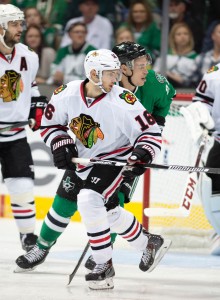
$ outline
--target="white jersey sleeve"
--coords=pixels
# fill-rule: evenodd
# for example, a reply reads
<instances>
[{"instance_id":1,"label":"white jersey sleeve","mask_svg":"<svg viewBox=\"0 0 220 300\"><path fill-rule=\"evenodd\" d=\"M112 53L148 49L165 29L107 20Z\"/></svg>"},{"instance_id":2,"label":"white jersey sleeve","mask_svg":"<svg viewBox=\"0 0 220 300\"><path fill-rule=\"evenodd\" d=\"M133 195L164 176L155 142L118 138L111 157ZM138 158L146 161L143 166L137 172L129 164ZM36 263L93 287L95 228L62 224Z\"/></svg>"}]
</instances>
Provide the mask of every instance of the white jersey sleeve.
<instances>
[{"instance_id":1,"label":"white jersey sleeve","mask_svg":"<svg viewBox=\"0 0 220 300\"><path fill-rule=\"evenodd\" d=\"M214 135L220 142L220 64L217 64L207 71L207 72L203 77L196 90L196 93L194 97L193 96L193 101L200 101L208 108L209 112L210 112L215 124L215 129L216 131Z\"/></svg>"}]
</instances>

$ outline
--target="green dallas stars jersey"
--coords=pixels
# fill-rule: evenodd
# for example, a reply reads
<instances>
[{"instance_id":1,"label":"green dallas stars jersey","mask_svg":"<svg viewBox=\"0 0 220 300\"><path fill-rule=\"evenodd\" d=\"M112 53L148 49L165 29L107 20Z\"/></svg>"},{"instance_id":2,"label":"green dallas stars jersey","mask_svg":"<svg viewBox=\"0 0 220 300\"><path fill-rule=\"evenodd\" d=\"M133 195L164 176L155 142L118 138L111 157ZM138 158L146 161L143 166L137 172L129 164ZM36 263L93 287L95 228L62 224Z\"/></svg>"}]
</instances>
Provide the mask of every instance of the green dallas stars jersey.
<instances>
[{"instance_id":1,"label":"green dallas stars jersey","mask_svg":"<svg viewBox=\"0 0 220 300\"><path fill-rule=\"evenodd\" d=\"M173 98L176 94L176 92L172 85L168 82L166 78L160 74L150 69L147 75L145 84L141 87L138 87L135 93L136 96L140 101L145 108L155 117L158 122L157 116L166 118Z\"/></svg>"}]
</instances>

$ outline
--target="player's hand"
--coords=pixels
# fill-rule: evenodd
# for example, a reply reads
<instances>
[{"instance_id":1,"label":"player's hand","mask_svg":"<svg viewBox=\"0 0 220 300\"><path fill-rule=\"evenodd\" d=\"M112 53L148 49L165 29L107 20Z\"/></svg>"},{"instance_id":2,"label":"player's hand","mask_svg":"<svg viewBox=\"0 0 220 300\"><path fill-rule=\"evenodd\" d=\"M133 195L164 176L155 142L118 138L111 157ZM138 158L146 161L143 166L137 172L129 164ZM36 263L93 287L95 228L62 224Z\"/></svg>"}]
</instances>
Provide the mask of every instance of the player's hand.
<instances>
[{"instance_id":1,"label":"player's hand","mask_svg":"<svg viewBox=\"0 0 220 300\"><path fill-rule=\"evenodd\" d=\"M146 171L146 167L144 164L148 164L152 162L152 157L149 151L143 147L139 146L133 150L132 154L129 158L127 164L129 167L128 169L125 165L122 175L125 179L130 180L128 179L132 180L134 177L142 175ZM140 163L145 163L143 164L142 164ZM129 166L134 166L132 167Z\"/></svg>"},{"instance_id":2,"label":"player's hand","mask_svg":"<svg viewBox=\"0 0 220 300\"><path fill-rule=\"evenodd\" d=\"M76 165L72 162L72 158L74 157L78 157L78 152L75 144L73 140L73 139L68 136L64 135L66 136L59 136L52 141L51 144L51 150L53 155L54 165L59 169L76 170Z\"/></svg>"},{"instance_id":3,"label":"player's hand","mask_svg":"<svg viewBox=\"0 0 220 300\"><path fill-rule=\"evenodd\" d=\"M47 97L43 96L38 96L40 97L32 97L31 100L31 106L29 115L29 119L34 119L35 121L35 125L30 128L34 131L38 130L40 128L42 116L45 108L47 105L48 101Z\"/></svg>"}]
</instances>

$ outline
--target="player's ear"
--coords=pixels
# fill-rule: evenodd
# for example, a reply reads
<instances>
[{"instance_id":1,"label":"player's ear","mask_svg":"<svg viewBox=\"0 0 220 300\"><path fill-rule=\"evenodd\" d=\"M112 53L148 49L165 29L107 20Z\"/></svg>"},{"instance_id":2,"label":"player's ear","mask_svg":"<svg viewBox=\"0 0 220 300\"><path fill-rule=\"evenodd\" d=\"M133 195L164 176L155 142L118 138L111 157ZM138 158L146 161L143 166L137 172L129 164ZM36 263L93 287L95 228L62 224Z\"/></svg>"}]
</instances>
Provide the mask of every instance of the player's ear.
<instances>
[{"instance_id":1,"label":"player's ear","mask_svg":"<svg viewBox=\"0 0 220 300\"><path fill-rule=\"evenodd\" d=\"M127 74L128 71L130 74L129 69L125 64L122 64L121 67L122 73Z\"/></svg>"},{"instance_id":2,"label":"player's ear","mask_svg":"<svg viewBox=\"0 0 220 300\"><path fill-rule=\"evenodd\" d=\"M94 82L98 82L99 80L98 76L96 72L96 70L92 69L94 70L91 70L90 74L91 78Z\"/></svg>"}]
</instances>

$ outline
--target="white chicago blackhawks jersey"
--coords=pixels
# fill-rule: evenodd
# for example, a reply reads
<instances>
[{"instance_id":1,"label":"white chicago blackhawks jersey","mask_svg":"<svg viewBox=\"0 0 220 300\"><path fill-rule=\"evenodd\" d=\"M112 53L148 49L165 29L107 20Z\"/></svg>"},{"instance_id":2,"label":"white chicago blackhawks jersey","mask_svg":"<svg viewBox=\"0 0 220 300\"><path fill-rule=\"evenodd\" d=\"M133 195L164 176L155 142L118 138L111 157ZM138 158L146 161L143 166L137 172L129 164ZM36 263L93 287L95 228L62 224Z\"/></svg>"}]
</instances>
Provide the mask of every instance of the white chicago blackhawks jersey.
<instances>
[{"instance_id":1,"label":"white chicago blackhawks jersey","mask_svg":"<svg viewBox=\"0 0 220 300\"><path fill-rule=\"evenodd\" d=\"M194 98L193 99L194 103L196 101L200 101L205 104L208 108L214 120L215 126L215 130L214 135L216 139L216 140L220 142L220 64L218 64L209 69L202 79L196 90L196 93Z\"/></svg>"},{"instance_id":2,"label":"white chicago blackhawks jersey","mask_svg":"<svg viewBox=\"0 0 220 300\"><path fill-rule=\"evenodd\" d=\"M27 121L29 115L32 96L39 96L40 94L35 82L35 78L39 67L39 60L37 54L35 53L26 46L22 44L17 44L14 49L12 54L9 58L0 53L0 129L22 121ZM18 139L25 137L25 130L23 126L0 134L0 142L12 141Z\"/></svg>"},{"instance_id":3,"label":"white chicago blackhawks jersey","mask_svg":"<svg viewBox=\"0 0 220 300\"><path fill-rule=\"evenodd\" d=\"M44 112L41 125L41 135L45 143L50 147L51 141L58 136L63 135L68 135L66 130L70 129L76 137L76 143L80 157L90 158L113 159L124 161L128 158L133 148L139 145L145 145L146 149L151 153L153 159L159 154L161 147L161 131L155 121L133 94L129 91L121 87L115 85L108 94L103 94L94 100L85 97L83 87L86 82L79 81L74 81L62 86L55 90L51 99Z\"/></svg>"}]
</instances>

